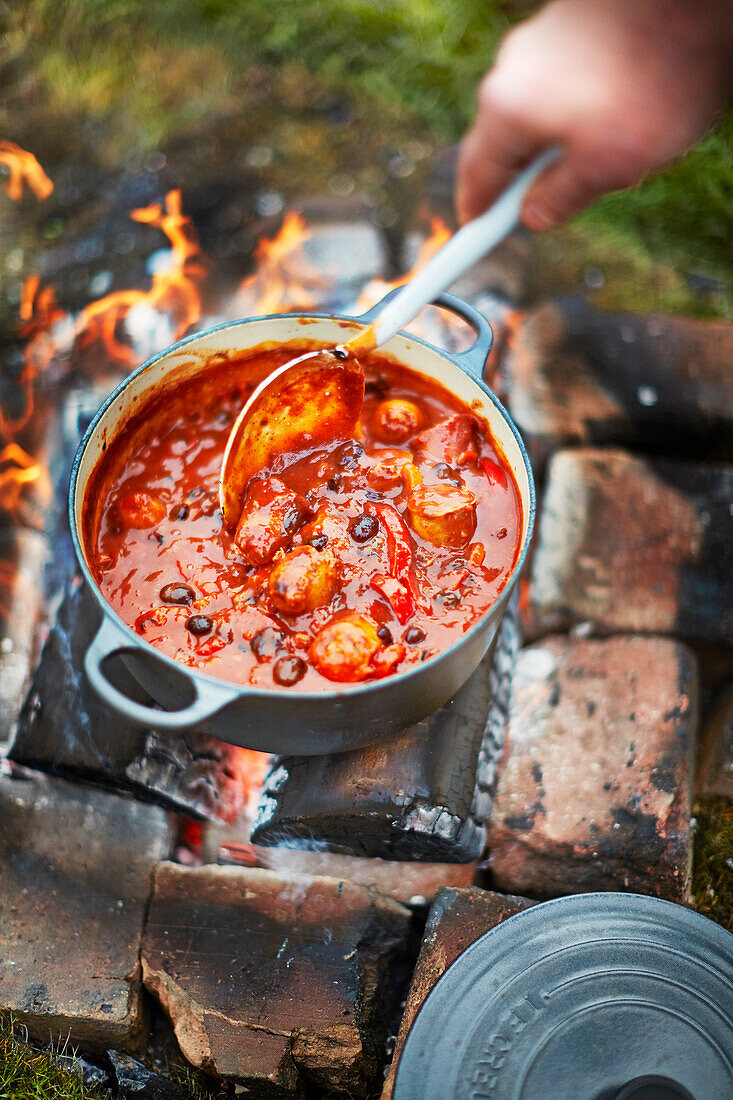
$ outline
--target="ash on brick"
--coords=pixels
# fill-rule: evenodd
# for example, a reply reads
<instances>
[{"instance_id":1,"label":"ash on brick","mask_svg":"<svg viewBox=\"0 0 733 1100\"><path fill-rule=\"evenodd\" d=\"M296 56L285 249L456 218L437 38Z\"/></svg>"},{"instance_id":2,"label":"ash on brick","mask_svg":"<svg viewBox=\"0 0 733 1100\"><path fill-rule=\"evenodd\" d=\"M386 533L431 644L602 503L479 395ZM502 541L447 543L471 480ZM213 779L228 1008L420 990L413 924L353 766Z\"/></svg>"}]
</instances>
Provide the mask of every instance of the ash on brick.
<instances>
[{"instance_id":1,"label":"ash on brick","mask_svg":"<svg viewBox=\"0 0 733 1100\"><path fill-rule=\"evenodd\" d=\"M539 464L553 451L568 445L615 444L691 458L733 459L733 390L730 373L733 356L733 325L722 322L701 322L684 318L597 312L580 296L542 304L530 312L519 328L505 361L510 380L510 410L528 443L534 461Z\"/></svg>"},{"instance_id":2,"label":"ash on brick","mask_svg":"<svg viewBox=\"0 0 733 1100\"><path fill-rule=\"evenodd\" d=\"M493 881L499 889L540 897L596 890L623 890L656 895L680 902L689 901L692 850L690 828L692 772L697 724L697 674L695 656L683 644L660 638L629 637L600 640L551 637L520 651L513 680L506 742L489 833L489 863ZM562 688L560 704L551 706L552 691L558 683ZM590 715L586 703L590 697L597 704Z\"/></svg>"},{"instance_id":3,"label":"ash on brick","mask_svg":"<svg viewBox=\"0 0 733 1100\"><path fill-rule=\"evenodd\" d=\"M144 917L152 885L152 869L167 854L170 841L164 811L121 797L40 775L22 779L0 778L0 1009L8 1011L39 1040L59 1039L94 1048L135 1047L142 1026L143 1006L139 957Z\"/></svg>"},{"instance_id":4,"label":"ash on brick","mask_svg":"<svg viewBox=\"0 0 733 1100\"><path fill-rule=\"evenodd\" d=\"M77 581L70 587L51 630L18 721L18 727L7 756L16 763L117 790L123 790L171 810L197 818L212 819L229 816L239 797L230 774L231 755L239 750L197 732L185 732L175 737L129 724L102 701L85 678L82 660L99 624L99 612L89 590ZM118 686L138 702L151 702L120 662L114 672Z\"/></svg>"},{"instance_id":5,"label":"ash on brick","mask_svg":"<svg viewBox=\"0 0 733 1100\"><path fill-rule=\"evenodd\" d=\"M265 783L252 839L259 845L281 844L391 860L470 862L480 857L485 841L485 829L503 737L510 677L519 644L516 601L512 599L488 657L449 703L412 729L383 743L354 752L325 757L277 759Z\"/></svg>"},{"instance_id":6,"label":"ash on brick","mask_svg":"<svg viewBox=\"0 0 733 1100\"><path fill-rule=\"evenodd\" d=\"M506 919L535 903L526 898L504 895L476 888L462 889L444 888L437 895L430 911L416 966L408 994L391 1065L386 1078L381 1100L391 1100L399 1060L409 1032L420 1009L438 980L459 956L480 937Z\"/></svg>"},{"instance_id":7,"label":"ash on brick","mask_svg":"<svg viewBox=\"0 0 733 1100\"><path fill-rule=\"evenodd\" d=\"M411 933L410 910L365 888L346 881L262 870L209 867L191 870L164 863L158 868L142 951L144 982L170 1015L183 1054L198 1067L246 1085L254 1095L300 1096L307 1085L362 1096L378 1072L386 1025L397 1006L407 972Z\"/></svg>"},{"instance_id":8,"label":"ash on brick","mask_svg":"<svg viewBox=\"0 0 733 1100\"><path fill-rule=\"evenodd\" d=\"M38 532L16 526L3 529L0 533L0 649L0 748L9 739L22 707L31 679L33 663L37 655L37 629L44 602L41 580L44 564L48 555L48 545L45 537Z\"/></svg>"},{"instance_id":9,"label":"ash on brick","mask_svg":"<svg viewBox=\"0 0 733 1100\"><path fill-rule=\"evenodd\" d=\"M531 576L529 610L525 627L536 634L587 623L598 634L629 632L671 634L689 641L730 645L733 639L733 465L702 465L633 456L619 450L580 449L559 452L551 460Z\"/></svg>"}]
</instances>

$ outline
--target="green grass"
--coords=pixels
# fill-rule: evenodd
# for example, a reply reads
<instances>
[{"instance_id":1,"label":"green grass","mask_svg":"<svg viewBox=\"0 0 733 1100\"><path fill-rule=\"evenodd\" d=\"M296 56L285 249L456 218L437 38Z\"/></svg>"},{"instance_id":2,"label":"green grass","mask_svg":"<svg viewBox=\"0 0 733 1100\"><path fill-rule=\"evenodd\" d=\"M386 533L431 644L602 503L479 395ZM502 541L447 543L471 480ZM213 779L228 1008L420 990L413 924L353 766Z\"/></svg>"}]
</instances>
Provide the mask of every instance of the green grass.
<instances>
[{"instance_id":1,"label":"green grass","mask_svg":"<svg viewBox=\"0 0 733 1100\"><path fill-rule=\"evenodd\" d=\"M282 0L154 0L28 0L7 10L3 38L6 56L35 74L38 91L61 117L90 119L110 168L222 114L263 112L254 90L264 72L274 89L270 100L283 116L307 113L313 100L329 92L349 98L355 128L368 119L392 146L421 133L436 144L458 140L473 114L476 87L508 25L533 5L504 0ZM569 228L551 233L538 249L539 261L547 264L547 285L563 292L574 287L588 264L603 268L607 285L593 298L601 305L733 318L733 116L681 162L632 190L600 199ZM273 140L287 146L290 163L307 163L312 127L274 121ZM713 280L704 293L690 286L690 276Z\"/></svg>"},{"instance_id":2,"label":"green grass","mask_svg":"<svg viewBox=\"0 0 733 1100\"><path fill-rule=\"evenodd\" d=\"M733 932L733 801L722 797L701 801L694 809L697 826L695 836L693 894L698 911Z\"/></svg>"},{"instance_id":3,"label":"green grass","mask_svg":"<svg viewBox=\"0 0 733 1100\"><path fill-rule=\"evenodd\" d=\"M68 1072L53 1054L30 1046L24 1029L7 1016L0 1015L0 1100L101 1100L110 1094L94 1088L85 1087L77 1076Z\"/></svg>"}]
</instances>

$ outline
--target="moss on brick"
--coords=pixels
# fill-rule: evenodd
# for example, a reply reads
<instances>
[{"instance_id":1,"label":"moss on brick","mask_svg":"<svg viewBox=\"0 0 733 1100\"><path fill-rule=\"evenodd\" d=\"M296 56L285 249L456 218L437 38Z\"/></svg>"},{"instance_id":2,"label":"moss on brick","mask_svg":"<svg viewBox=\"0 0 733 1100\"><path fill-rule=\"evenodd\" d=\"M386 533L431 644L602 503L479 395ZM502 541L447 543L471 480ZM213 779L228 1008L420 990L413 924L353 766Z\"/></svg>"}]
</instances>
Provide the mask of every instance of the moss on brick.
<instances>
[{"instance_id":1,"label":"moss on brick","mask_svg":"<svg viewBox=\"0 0 733 1100\"><path fill-rule=\"evenodd\" d=\"M698 911L733 932L733 801L720 797L697 802L694 809L697 824L695 838L693 882L693 893Z\"/></svg>"}]
</instances>

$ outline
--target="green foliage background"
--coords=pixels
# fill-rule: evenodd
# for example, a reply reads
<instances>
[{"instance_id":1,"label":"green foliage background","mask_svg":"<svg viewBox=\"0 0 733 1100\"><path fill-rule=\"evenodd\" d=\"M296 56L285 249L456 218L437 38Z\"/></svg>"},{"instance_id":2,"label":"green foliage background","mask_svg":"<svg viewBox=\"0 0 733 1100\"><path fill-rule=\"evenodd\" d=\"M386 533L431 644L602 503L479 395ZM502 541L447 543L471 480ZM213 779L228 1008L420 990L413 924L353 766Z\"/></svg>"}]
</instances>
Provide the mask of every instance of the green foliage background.
<instances>
[{"instance_id":1,"label":"green foliage background","mask_svg":"<svg viewBox=\"0 0 733 1100\"><path fill-rule=\"evenodd\" d=\"M503 32L536 4L495 0L327 0L184 0L30 0L23 4L6 4L3 41L6 55L35 69L51 102L60 110L82 111L99 123L101 141L111 159L149 148L220 111L248 110L248 81L262 68L275 72L279 83L292 88L312 82L348 97L356 118L377 117L390 137L419 128L438 144L457 140L472 117L477 82L490 63ZM685 311L703 315L733 316L732 238L733 232L733 119L729 118L679 164L629 192L604 197L568 229L551 234L538 253L560 290L567 288L585 263L606 264L614 281L599 298L600 304Z\"/></svg>"}]
</instances>

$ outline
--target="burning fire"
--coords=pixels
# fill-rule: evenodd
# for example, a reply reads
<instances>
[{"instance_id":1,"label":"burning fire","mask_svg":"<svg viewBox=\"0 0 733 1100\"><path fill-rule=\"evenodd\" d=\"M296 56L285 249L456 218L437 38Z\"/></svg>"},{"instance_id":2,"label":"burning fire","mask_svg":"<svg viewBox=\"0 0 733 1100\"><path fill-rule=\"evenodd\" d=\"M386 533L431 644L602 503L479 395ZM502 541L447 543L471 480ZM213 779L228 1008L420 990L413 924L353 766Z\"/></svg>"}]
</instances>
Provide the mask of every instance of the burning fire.
<instances>
[{"instance_id":1,"label":"burning fire","mask_svg":"<svg viewBox=\"0 0 733 1100\"><path fill-rule=\"evenodd\" d=\"M312 235L301 215L293 210L286 214L278 234L272 239L263 238L259 241L254 254L257 264L256 271L241 283L237 302L245 315L260 315L318 308L325 293L332 285L332 281L310 264L304 254L303 245Z\"/></svg>"},{"instance_id":2,"label":"burning fire","mask_svg":"<svg viewBox=\"0 0 733 1100\"><path fill-rule=\"evenodd\" d=\"M10 141L0 141L0 164L6 165L9 175L6 185L6 191L11 200L18 201L22 198L24 183L32 190L38 199L42 201L49 197L53 190L53 184L34 155Z\"/></svg>"},{"instance_id":3,"label":"burning fire","mask_svg":"<svg viewBox=\"0 0 733 1100\"><path fill-rule=\"evenodd\" d=\"M403 285L416 275L443 246L451 238L451 231L441 218L434 216L431 220L431 227L429 236L420 244L415 261L411 269L406 273L392 281L388 281L381 279L373 279L365 286L356 302L355 310L357 314L366 311L374 305L386 294L391 290Z\"/></svg>"},{"instance_id":4,"label":"burning fire","mask_svg":"<svg viewBox=\"0 0 733 1100\"><path fill-rule=\"evenodd\" d=\"M36 461L15 442L10 442L0 452L0 509L17 519L21 519L23 490L28 486L34 485L40 498L41 504L46 505L51 498L51 487L48 475L42 464ZM30 526L41 527L41 522L29 512L28 521Z\"/></svg>"},{"instance_id":5,"label":"burning fire","mask_svg":"<svg viewBox=\"0 0 733 1100\"><path fill-rule=\"evenodd\" d=\"M135 220L161 229L171 243L171 263L168 270L155 272L150 290L128 290L116 292L89 304L73 322L58 305L53 287L41 285L38 274L27 277L22 290L17 331L26 341L21 372L14 384L20 391L13 413L0 407L0 440L6 444L0 455L0 508L19 519L24 490L33 483L43 503L50 495L49 477L42 465L20 445L19 435L30 423L36 403L35 383L56 357L100 343L110 361L129 369L137 360L133 347L120 338L119 328L134 307L147 307L157 315L168 314L175 326L175 338L182 336L201 316L200 284L207 270L191 220L182 213L180 190L173 190L166 195L165 203L134 210L131 215ZM16 198L24 178L38 195L50 193L51 184L33 157L9 143L0 143L0 161L11 165L9 189Z\"/></svg>"},{"instance_id":6,"label":"burning fire","mask_svg":"<svg viewBox=\"0 0 733 1100\"><path fill-rule=\"evenodd\" d=\"M262 239L255 250L256 270L242 282L236 301L237 313L251 316L321 308L333 288L333 280L316 269L308 260L303 245L313 234L303 218L298 212L291 211L286 214L279 232L273 239ZM414 265L408 272L391 282L381 279L373 279L365 286L357 300L347 311L359 314L367 310L392 289L402 285L415 275L450 238L452 232L440 218L432 217L430 235L420 244ZM464 323L448 314L432 311L435 316L426 313L410 326L410 330L438 342L459 343Z\"/></svg>"},{"instance_id":7,"label":"burning fire","mask_svg":"<svg viewBox=\"0 0 733 1100\"><path fill-rule=\"evenodd\" d=\"M132 347L118 339L118 328L136 306L146 306L155 312L169 314L175 325L175 339L179 339L201 317L201 298L199 286L208 271L191 219L182 214L180 189L168 191L164 203L134 210L130 216L135 220L161 229L169 239L172 250L172 263L168 270L155 273L149 291L132 289L114 292L88 305L78 317L76 325L76 345L82 349L100 341L110 361L126 367L133 367L138 360Z\"/></svg>"}]
</instances>

